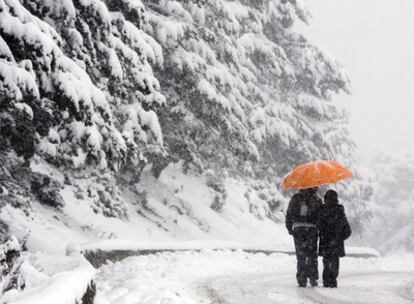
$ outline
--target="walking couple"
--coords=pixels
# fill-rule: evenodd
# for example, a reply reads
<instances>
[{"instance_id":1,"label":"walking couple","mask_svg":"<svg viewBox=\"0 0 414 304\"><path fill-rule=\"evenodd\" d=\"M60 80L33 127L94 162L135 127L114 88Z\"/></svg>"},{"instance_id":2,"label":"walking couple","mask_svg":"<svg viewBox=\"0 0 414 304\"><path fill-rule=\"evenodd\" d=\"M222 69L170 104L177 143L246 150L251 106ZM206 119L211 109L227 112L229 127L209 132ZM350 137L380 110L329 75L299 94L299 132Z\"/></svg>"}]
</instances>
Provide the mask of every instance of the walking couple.
<instances>
[{"instance_id":1,"label":"walking couple","mask_svg":"<svg viewBox=\"0 0 414 304\"><path fill-rule=\"evenodd\" d=\"M297 281L300 287L306 287L309 278L310 285L314 287L318 285L317 281L319 277L318 268L318 237L319 239L319 256L323 256L323 287L337 288L337 279L339 272L339 258L345 256L344 241L351 236L351 229L345 214L344 207L338 203L338 194L333 190L328 190L324 196L324 205L317 193L319 188L315 187L313 188L301 190L293 196L289 204L286 216L286 226L289 232L294 238L297 260Z\"/></svg>"}]
</instances>

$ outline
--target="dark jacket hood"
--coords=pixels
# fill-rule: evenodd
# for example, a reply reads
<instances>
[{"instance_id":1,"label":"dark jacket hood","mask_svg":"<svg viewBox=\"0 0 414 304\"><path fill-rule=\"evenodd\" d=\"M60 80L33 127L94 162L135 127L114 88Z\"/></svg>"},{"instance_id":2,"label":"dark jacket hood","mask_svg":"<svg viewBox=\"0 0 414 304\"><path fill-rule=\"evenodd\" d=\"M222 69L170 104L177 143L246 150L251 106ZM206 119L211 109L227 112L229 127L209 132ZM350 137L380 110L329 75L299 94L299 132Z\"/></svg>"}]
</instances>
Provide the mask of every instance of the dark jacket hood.
<instances>
[{"instance_id":1,"label":"dark jacket hood","mask_svg":"<svg viewBox=\"0 0 414 304\"><path fill-rule=\"evenodd\" d=\"M326 205L337 205L338 203L338 195L336 191L332 190L328 190L325 195L324 197L324 201Z\"/></svg>"}]
</instances>

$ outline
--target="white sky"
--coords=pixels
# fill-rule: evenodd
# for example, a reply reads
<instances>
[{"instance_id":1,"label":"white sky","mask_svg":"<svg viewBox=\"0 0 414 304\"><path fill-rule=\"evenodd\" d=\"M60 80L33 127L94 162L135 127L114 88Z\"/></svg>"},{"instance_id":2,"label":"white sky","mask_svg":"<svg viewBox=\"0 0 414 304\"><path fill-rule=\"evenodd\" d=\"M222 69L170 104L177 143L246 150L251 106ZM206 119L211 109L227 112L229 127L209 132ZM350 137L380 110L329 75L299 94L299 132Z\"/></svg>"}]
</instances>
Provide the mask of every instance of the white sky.
<instances>
[{"instance_id":1,"label":"white sky","mask_svg":"<svg viewBox=\"0 0 414 304\"><path fill-rule=\"evenodd\" d=\"M334 97L338 101L348 103L351 113L351 132L362 153L366 155L377 151L381 151L392 154L399 154L414 150L414 0L304 0L313 17L310 26L303 30L309 39L336 56L344 65L350 77L353 89L353 95Z\"/></svg>"}]
</instances>

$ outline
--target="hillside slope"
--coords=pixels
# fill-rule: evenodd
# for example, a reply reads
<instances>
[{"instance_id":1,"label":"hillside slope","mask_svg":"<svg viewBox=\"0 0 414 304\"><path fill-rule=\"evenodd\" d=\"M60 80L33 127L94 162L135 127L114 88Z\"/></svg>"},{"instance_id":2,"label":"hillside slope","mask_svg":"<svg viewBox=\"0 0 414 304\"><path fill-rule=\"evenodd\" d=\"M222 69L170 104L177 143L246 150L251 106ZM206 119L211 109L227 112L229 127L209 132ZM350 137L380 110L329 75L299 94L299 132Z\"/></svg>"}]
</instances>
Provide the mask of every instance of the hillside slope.
<instances>
[{"instance_id":1,"label":"hillside slope","mask_svg":"<svg viewBox=\"0 0 414 304\"><path fill-rule=\"evenodd\" d=\"M299 0L213 1L68 0L64 1L0 0L0 200L3 236L10 230L22 237L30 231L29 243L36 249L61 250L68 241L105 238L171 239L215 238L270 242L284 242L280 232L286 200L279 186L284 175L292 166L314 159L337 159L352 167L354 146L347 130L348 113L331 100L332 94L350 91L349 81L340 63L325 51L312 44L293 29L294 22L309 22L309 13ZM359 229L364 203L370 195L369 186L362 178L340 188L342 196L348 201L355 227Z\"/></svg>"}]
</instances>

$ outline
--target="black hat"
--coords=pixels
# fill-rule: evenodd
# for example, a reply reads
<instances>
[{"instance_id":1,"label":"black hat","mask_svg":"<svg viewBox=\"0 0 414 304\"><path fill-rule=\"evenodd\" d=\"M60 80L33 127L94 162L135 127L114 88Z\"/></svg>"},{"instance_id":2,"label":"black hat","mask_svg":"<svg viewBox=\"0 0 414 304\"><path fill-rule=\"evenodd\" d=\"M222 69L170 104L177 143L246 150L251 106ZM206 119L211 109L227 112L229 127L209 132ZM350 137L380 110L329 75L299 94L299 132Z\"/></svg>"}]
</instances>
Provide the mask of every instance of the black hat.
<instances>
[{"instance_id":1,"label":"black hat","mask_svg":"<svg viewBox=\"0 0 414 304\"><path fill-rule=\"evenodd\" d=\"M328 204L334 204L338 203L338 195L336 191L332 190L328 190L325 194L324 199L325 203Z\"/></svg>"}]
</instances>

